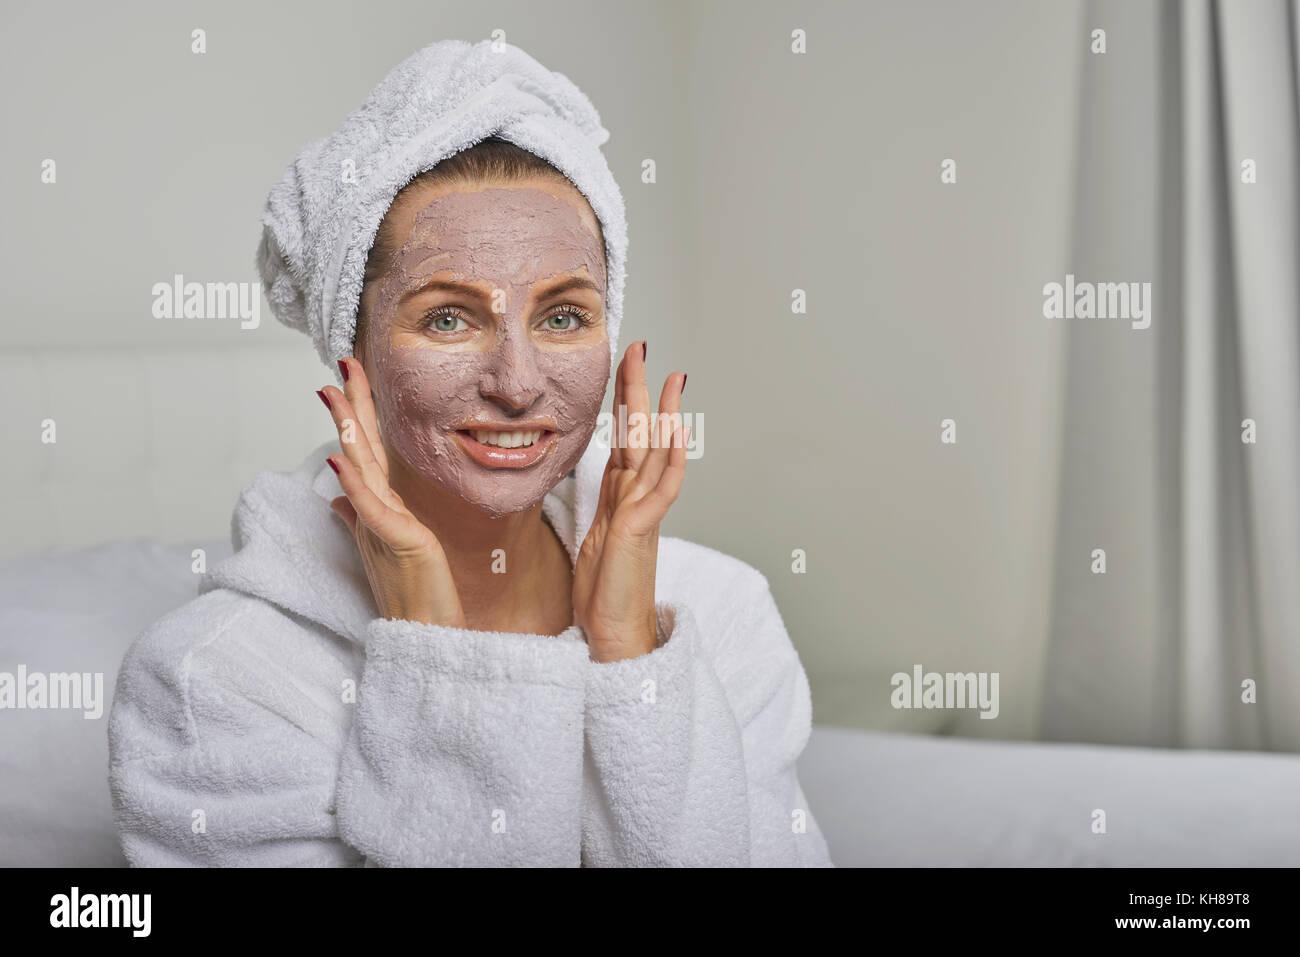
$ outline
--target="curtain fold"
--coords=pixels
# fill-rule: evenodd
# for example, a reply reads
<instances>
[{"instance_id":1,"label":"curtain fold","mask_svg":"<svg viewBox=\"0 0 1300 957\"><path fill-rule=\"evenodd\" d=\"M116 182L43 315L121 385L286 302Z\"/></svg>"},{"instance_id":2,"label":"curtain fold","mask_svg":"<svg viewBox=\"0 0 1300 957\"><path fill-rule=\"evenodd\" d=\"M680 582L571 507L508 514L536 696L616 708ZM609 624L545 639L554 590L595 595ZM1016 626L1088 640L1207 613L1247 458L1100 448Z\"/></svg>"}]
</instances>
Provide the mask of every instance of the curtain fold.
<instances>
[{"instance_id":1,"label":"curtain fold","mask_svg":"<svg viewBox=\"0 0 1300 957\"><path fill-rule=\"evenodd\" d=\"M1071 319L1052 619L1044 685L1044 738L1182 747L1300 750L1300 219L1300 107L1295 2L1168 2L1088 4L1086 26L1107 30L1107 53L1086 57L1080 112L1080 162L1071 259L1077 279L1098 282L1152 281L1152 327L1140 331L1113 320ZM1094 548L1106 550L1106 574L1095 574ZM1242 442L1245 419L1254 420L1256 442ZM1245 681L1256 684L1256 703L1242 701Z\"/></svg>"}]
</instances>

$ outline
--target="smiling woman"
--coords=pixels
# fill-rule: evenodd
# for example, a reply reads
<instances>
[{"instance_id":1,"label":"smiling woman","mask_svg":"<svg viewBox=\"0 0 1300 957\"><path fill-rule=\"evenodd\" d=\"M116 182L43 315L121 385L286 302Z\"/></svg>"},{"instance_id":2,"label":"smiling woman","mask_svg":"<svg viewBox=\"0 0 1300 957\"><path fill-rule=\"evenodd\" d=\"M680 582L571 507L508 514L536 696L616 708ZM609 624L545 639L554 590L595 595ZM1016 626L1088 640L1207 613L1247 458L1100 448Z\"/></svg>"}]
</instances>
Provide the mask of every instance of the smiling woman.
<instances>
[{"instance_id":1,"label":"smiling woman","mask_svg":"<svg viewBox=\"0 0 1300 957\"><path fill-rule=\"evenodd\" d=\"M243 491L234 516L234 555L204 576L200 598L162 619L136 641L122 665L110 723L110 781L125 854L133 864L526 865L828 865L830 856L794 772L812 725L808 683L764 577L746 563L658 532L684 481L687 436L678 416L686 375L674 371L659 391L657 430L604 446L593 437L612 370L618 418L649 417L644 340L616 353L627 239L620 193L598 147L605 133L591 104L569 81L512 47L444 41L399 65L334 137L306 147L270 196L259 264L278 318L309 332L342 381L319 390L339 440L313 452L293 475L263 471ZM362 156L371 186L340 185L337 168Z\"/></svg>"},{"instance_id":2,"label":"smiling woman","mask_svg":"<svg viewBox=\"0 0 1300 957\"><path fill-rule=\"evenodd\" d=\"M364 320L356 349L376 392L379 426L385 443L419 476L497 517L536 505L576 464L590 441L607 383L610 349L603 318L604 246L597 220L580 193L552 168L549 175L494 182L427 176L402 190L381 226L367 281L360 303ZM506 157L533 154L494 139L465 151ZM528 170L529 161L519 158L503 168ZM528 469L518 474L497 473L492 468ZM489 469L468 468L467 456ZM406 240L390 252L398 236Z\"/></svg>"}]
</instances>

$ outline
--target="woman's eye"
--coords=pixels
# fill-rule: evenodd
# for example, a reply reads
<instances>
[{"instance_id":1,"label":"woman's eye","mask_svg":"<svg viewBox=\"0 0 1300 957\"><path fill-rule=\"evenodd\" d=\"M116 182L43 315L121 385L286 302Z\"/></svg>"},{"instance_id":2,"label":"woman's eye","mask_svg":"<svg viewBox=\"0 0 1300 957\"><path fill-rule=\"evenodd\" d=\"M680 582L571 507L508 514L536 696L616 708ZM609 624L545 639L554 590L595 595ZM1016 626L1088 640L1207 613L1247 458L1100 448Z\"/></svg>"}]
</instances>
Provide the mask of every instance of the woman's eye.
<instances>
[{"instance_id":1,"label":"woman's eye","mask_svg":"<svg viewBox=\"0 0 1300 957\"><path fill-rule=\"evenodd\" d=\"M547 320L547 328L557 331L568 331L581 321L574 313L561 312L550 315Z\"/></svg>"},{"instance_id":2,"label":"woman's eye","mask_svg":"<svg viewBox=\"0 0 1300 957\"><path fill-rule=\"evenodd\" d=\"M429 327L441 332L451 332L458 331L458 324L464 322L459 316L452 314L442 314L434 317L429 324Z\"/></svg>"}]
</instances>

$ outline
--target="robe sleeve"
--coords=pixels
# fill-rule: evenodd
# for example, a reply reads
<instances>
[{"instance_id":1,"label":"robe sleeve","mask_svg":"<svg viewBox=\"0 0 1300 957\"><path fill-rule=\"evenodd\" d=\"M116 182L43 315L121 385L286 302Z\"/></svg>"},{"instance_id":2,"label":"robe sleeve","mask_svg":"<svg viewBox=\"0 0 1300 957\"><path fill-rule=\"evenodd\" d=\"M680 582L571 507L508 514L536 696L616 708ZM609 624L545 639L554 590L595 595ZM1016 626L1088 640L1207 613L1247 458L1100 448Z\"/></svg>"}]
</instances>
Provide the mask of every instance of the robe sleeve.
<instances>
[{"instance_id":1,"label":"robe sleeve","mask_svg":"<svg viewBox=\"0 0 1300 957\"><path fill-rule=\"evenodd\" d=\"M134 644L120 671L110 723L110 787L123 851L135 866L364 866L507 865L577 866L580 862L581 753L586 644L579 638L508 635L384 620L372 621L363 655L350 642L303 626L269 606L216 590L163 618Z\"/></svg>"},{"instance_id":2,"label":"robe sleeve","mask_svg":"<svg viewBox=\"0 0 1300 957\"><path fill-rule=\"evenodd\" d=\"M706 635L689 602L656 604L660 646L646 655L617 662L587 664L586 692L583 860L586 866L833 866L825 842L800 787L795 766L811 732L811 700L807 679L765 578L756 572L726 601L733 612L719 634Z\"/></svg>"}]
</instances>

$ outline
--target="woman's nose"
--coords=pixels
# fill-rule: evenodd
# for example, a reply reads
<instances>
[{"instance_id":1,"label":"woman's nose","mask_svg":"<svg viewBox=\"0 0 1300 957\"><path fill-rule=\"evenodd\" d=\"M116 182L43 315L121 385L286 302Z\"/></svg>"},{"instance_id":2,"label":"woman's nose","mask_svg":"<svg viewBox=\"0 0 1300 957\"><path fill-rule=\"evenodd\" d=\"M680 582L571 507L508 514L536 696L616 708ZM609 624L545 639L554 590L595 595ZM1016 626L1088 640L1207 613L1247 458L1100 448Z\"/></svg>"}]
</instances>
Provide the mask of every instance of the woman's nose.
<instances>
[{"instance_id":1,"label":"woman's nose","mask_svg":"<svg viewBox=\"0 0 1300 957\"><path fill-rule=\"evenodd\" d=\"M487 398L493 399L516 410L524 410L534 404L544 391L544 378L539 367L537 349L525 335L508 335L504 336L492 353L481 388L481 393Z\"/></svg>"}]
</instances>

